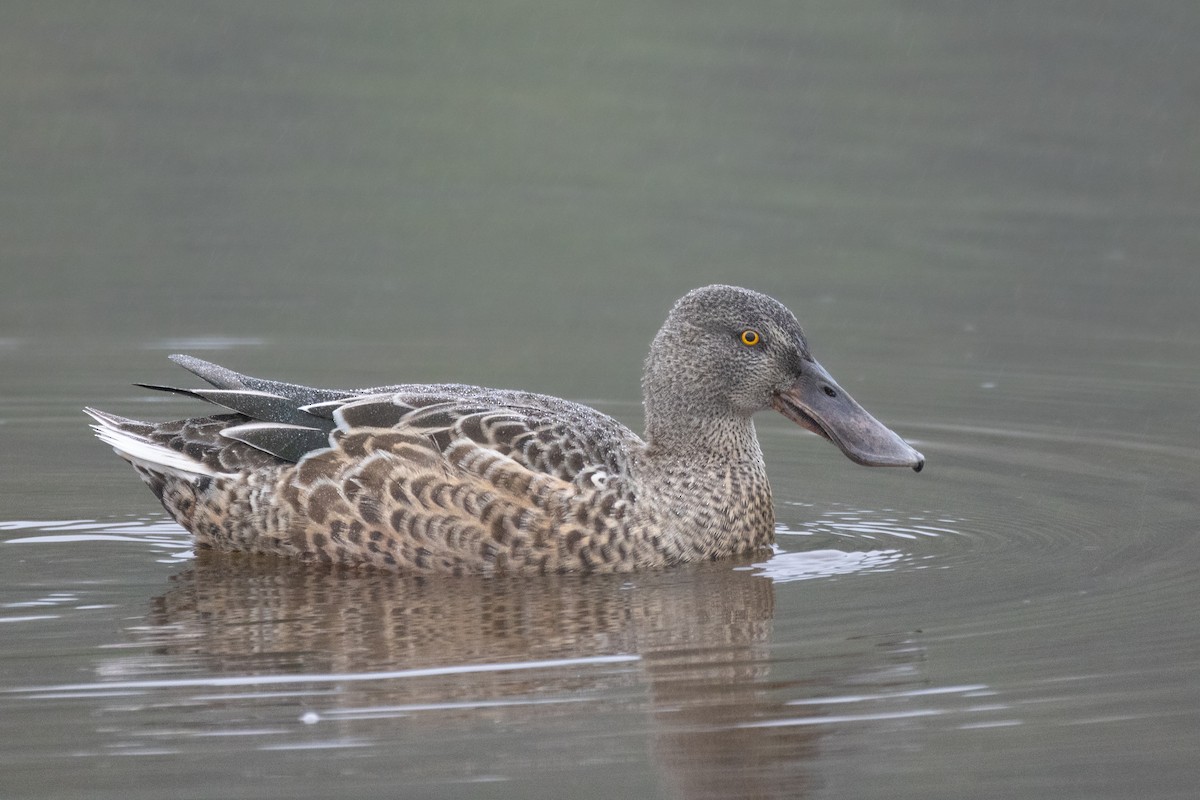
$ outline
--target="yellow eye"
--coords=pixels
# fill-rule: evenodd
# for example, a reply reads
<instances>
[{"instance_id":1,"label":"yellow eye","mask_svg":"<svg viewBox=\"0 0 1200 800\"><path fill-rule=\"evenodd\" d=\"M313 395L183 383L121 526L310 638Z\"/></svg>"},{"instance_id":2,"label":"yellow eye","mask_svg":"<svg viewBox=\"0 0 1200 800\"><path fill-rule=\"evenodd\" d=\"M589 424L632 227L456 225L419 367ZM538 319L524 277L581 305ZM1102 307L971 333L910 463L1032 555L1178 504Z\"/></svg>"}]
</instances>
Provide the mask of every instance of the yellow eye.
<instances>
[{"instance_id":1,"label":"yellow eye","mask_svg":"<svg viewBox=\"0 0 1200 800\"><path fill-rule=\"evenodd\" d=\"M746 329L740 335L740 340L744 345L752 347L758 345L761 339L760 334L756 331L752 329Z\"/></svg>"}]
</instances>

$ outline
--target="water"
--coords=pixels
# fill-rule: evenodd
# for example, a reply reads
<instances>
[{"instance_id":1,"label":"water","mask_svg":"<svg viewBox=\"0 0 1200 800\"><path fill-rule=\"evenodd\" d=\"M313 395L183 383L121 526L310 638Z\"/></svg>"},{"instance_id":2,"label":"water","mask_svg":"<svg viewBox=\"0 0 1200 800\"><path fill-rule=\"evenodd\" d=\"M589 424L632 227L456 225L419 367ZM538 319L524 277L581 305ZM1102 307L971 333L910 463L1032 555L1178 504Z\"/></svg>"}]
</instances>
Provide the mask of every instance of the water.
<instances>
[{"instance_id":1,"label":"water","mask_svg":"<svg viewBox=\"0 0 1200 800\"><path fill-rule=\"evenodd\" d=\"M241 797L1193 797L1200 724L1199 544L1200 394L1198 108L1190 79L1200 68L1200 12L1190 3L740 4L689 7L618 3L307 6L59 3L5 8L1 27L0 368L0 796L40 798ZM262 375L331 386L466 380L582 399L639 427L638 376L646 346L674 297L713 280L767 290L797 310L819 358L858 399L927 454L925 472L864 470L776 415L758 423L777 499L779 552L772 558L625 576L484 581L324 573L249 559L198 557L127 467L89 436L82 404L158 419L193 413L195 405L128 386L188 380L164 356L181 350Z\"/></svg>"}]
</instances>

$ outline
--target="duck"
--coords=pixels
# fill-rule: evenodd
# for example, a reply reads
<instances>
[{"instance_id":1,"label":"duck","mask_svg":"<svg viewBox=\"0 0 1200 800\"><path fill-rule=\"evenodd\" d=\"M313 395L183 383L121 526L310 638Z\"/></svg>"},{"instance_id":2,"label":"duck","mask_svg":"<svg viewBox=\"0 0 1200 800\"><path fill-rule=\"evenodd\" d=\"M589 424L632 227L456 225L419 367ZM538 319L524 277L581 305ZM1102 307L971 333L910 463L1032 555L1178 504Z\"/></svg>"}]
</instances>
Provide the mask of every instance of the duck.
<instances>
[{"instance_id":1,"label":"duck","mask_svg":"<svg viewBox=\"0 0 1200 800\"><path fill-rule=\"evenodd\" d=\"M863 409L814 358L797 318L783 303L763 293L724 284L693 289L675 303L651 344L643 369L644 437L592 407L543 394L459 384L404 384L353 390L322 389L244 375L190 355L169 358L208 384L210 389L134 384L208 402L221 413L166 422L144 422L85 407L95 435L132 466L174 520L191 532L196 549L270 555L303 561L424 574L519 574L625 572L770 551L775 530L772 494L752 415L770 409L835 445L860 465L923 468L925 457Z\"/></svg>"}]
</instances>

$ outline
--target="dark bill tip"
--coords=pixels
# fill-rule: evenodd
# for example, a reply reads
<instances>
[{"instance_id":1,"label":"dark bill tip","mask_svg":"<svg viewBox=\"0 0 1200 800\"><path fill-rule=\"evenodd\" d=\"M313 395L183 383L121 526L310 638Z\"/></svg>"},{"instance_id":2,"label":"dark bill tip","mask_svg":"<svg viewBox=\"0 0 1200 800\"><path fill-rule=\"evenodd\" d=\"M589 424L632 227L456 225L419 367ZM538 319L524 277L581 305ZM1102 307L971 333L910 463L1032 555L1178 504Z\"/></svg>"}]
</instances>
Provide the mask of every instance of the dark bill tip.
<instances>
[{"instance_id":1,"label":"dark bill tip","mask_svg":"<svg viewBox=\"0 0 1200 800\"><path fill-rule=\"evenodd\" d=\"M919 473L925 466L925 457L905 442L899 436L868 413L815 361L809 361L796 382L776 394L773 405L782 414L798 424L830 440L851 460L866 466L907 466Z\"/></svg>"}]
</instances>

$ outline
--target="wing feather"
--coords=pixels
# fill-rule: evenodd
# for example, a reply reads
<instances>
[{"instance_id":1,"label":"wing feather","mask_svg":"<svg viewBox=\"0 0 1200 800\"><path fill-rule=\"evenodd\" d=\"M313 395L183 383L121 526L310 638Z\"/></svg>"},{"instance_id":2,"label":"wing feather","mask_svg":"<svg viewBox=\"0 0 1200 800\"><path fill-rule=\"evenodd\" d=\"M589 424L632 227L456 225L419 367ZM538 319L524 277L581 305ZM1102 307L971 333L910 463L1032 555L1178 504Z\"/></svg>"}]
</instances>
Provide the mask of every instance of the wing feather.
<instances>
[{"instance_id":1,"label":"wing feather","mask_svg":"<svg viewBox=\"0 0 1200 800\"><path fill-rule=\"evenodd\" d=\"M213 469L225 472L300 461L331 446L329 437L335 430L342 435L369 430L389 430L405 436L420 437L444 457L457 443L465 442L505 457L522 468L589 488L602 488L612 478L626 474L628 455L641 440L621 423L589 407L543 395L454 384L406 385L354 390L328 390L253 378L192 357L176 356L171 358L215 388L193 389L143 385L203 400L234 413L157 424L149 438Z\"/></svg>"},{"instance_id":2,"label":"wing feather","mask_svg":"<svg viewBox=\"0 0 1200 800\"><path fill-rule=\"evenodd\" d=\"M432 397L424 392L416 396L403 392L390 395L371 396L351 399L333 414L339 429L346 433L361 427L386 427L409 434L427 436L443 453L464 440L509 458L524 468L570 482L585 482L589 489L598 486L593 477L601 472L606 476L624 473L629 444L639 441L634 434L614 420L589 408L555 401L568 408L530 405L483 405L474 398ZM588 424L580 425L578 417L583 417Z\"/></svg>"}]
</instances>

